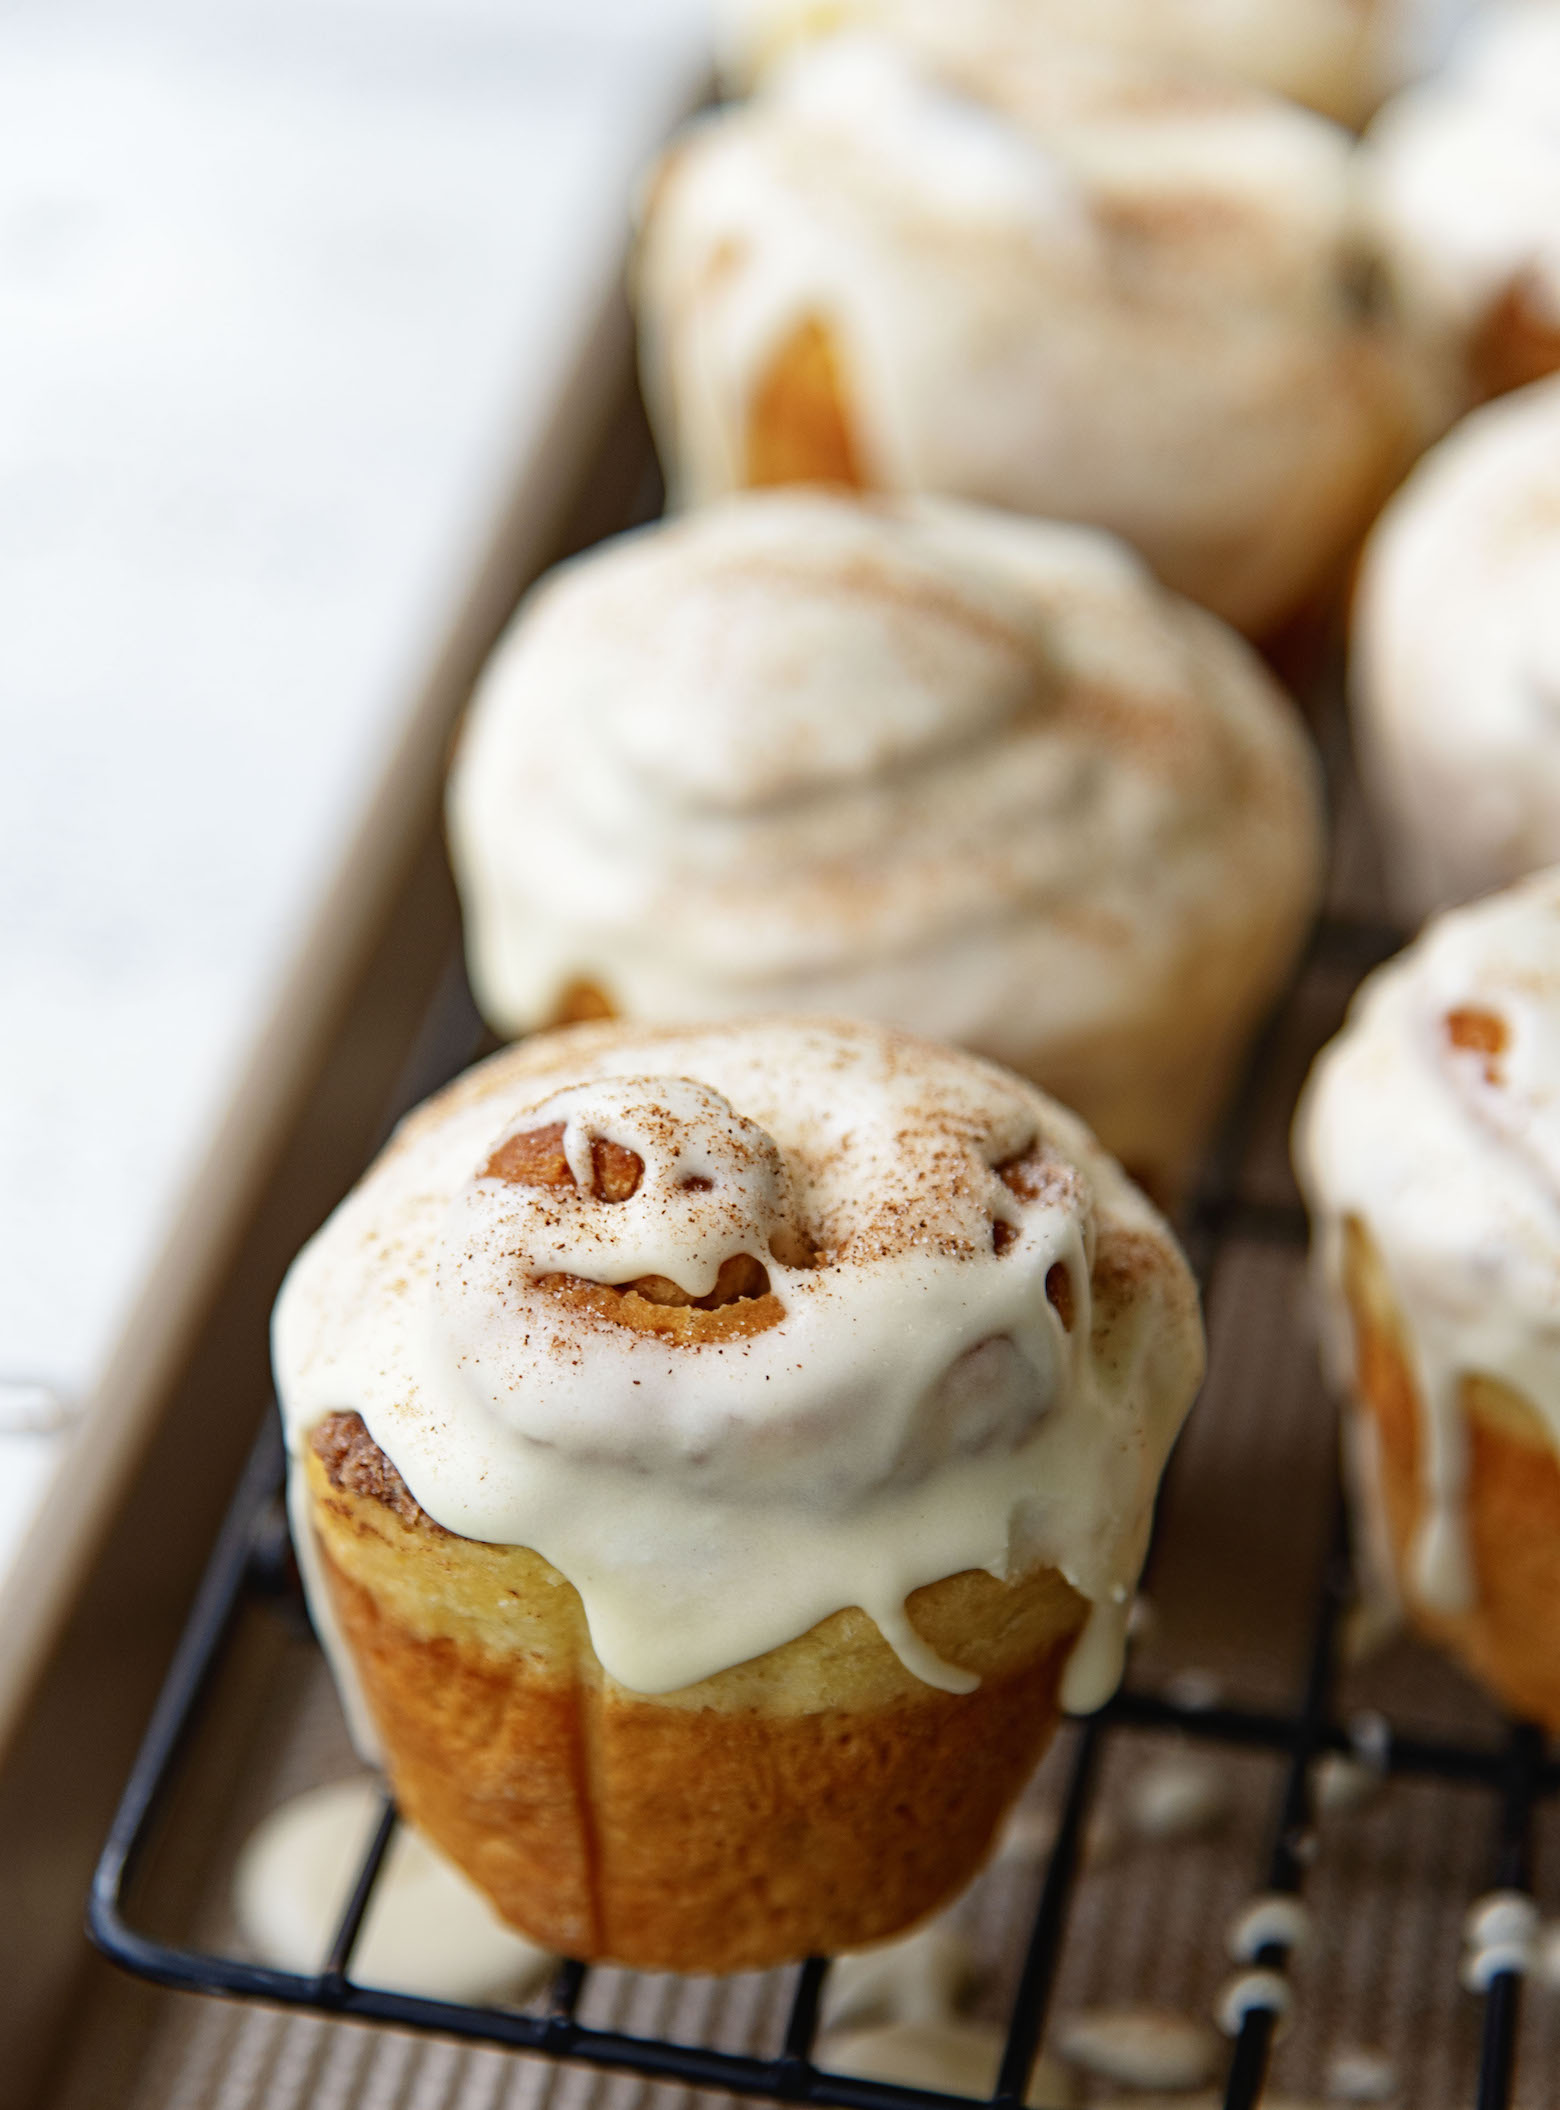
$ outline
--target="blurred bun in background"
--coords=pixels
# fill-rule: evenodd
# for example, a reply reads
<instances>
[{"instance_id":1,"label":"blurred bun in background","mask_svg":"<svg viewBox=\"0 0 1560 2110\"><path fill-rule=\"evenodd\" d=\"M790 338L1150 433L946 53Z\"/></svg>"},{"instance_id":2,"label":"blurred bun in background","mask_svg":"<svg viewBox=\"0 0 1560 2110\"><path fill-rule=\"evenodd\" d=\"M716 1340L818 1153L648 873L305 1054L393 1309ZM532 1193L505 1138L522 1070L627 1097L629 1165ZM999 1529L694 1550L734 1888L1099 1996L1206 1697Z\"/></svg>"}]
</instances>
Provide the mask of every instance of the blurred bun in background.
<instances>
[{"instance_id":1,"label":"blurred bun in background","mask_svg":"<svg viewBox=\"0 0 1560 2110\"><path fill-rule=\"evenodd\" d=\"M1354 613L1352 700L1359 765L1381 829L1387 882L1399 910L1411 923L1560 860L1560 381L1557 375L1471 414L1423 461L1391 504L1367 546Z\"/></svg>"},{"instance_id":2,"label":"blurred bun in background","mask_svg":"<svg viewBox=\"0 0 1560 2110\"><path fill-rule=\"evenodd\" d=\"M1010 1064L1083 1113L1109 1147L1162 1194L1175 1189L1203 1140L1250 1031L1291 964L1313 907L1322 846L1315 764L1297 714L1255 657L1225 626L1158 587L1128 550L1097 531L1023 520L944 500L875 501L799 490L744 496L608 544L556 573L526 604L480 685L453 768L448 819L474 989L489 1020L505 1034L592 1012L666 1021L796 1009L875 1017L954 1040Z\"/></svg>"},{"instance_id":3,"label":"blurred bun in background","mask_svg":"<svg viewBox=\"0 0 1560 2110\"><path fill-rule=\"evenodd\" d=\"M1517 1714L1560 1730L1560 1069L1560 871L1434 920L1414 946L1365 981L1343 1031L1318 1060L1296 1119L1296 1163L1313 1217L1317 1273L1336 1371L1349 1402L1357 1543L1414 1624L1453 1652Z\"/></svg>"},{"instance_id":4,"label":"blurred bun in background","mask_svg":"<svg viewBox=\"0 0 1560 2110\"><path fill-rule=\"evenodd\" d=\"M1480 12L1441 75L1391 100L1369 129L1362 154L1365 204L1397 300L1424 352L1436 361L1449 404L1466 404L1532 381L1560 367L1560 8L1550 0L1509 0Z\"/></svg>"},{"instance_id":5,"label":"blurred bun in background","mask_svg":"<svg viewBox=\"0 0 1560 2110\"><path fill-rule=\"evenodd\" d=\"M1072 0L931 0L718 0L722 63L728 81L744 88L799 45L853 28L926 35L1005 31L1012 34L1075 33L1079 30L1124 48L1157 51L1222 70L1350 124L1360 123L1387 93L1435 62L1455 21L1470 10L1467 0L1278 0L1089 0L1085 7Z\"/></svg>"},{"instance_id":6,"label":"blurred bun in background","mask_svg":"<svg viewBox=\"0 0 1560 2110\"><path fill-rule=\"evenodd\" d=\"M1111 529L1135 545L1166 582L1252 634L1271 631L1333 584L1353 543L1430 428L1394 318L1380 305L1356 217L1352 140L1327 120L1232 80L1149 55L1044 36L985 37L973 31L921 39L833 38L776 73L753 102L697 122L674 143L649 189L636 275L645 386L674 495L694 503L743 487L821 480L869 490L930 490Z\"/></svg>"}]
</instances>

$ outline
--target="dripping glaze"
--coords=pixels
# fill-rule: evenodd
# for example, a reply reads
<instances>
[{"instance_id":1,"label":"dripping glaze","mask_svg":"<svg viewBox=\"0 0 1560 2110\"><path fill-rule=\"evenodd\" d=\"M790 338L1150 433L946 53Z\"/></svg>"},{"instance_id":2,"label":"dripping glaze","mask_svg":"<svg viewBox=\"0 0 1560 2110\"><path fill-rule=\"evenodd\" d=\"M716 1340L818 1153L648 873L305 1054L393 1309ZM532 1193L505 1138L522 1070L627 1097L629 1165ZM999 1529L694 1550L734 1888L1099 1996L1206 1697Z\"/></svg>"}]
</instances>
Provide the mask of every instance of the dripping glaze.
<instances>
[{"instance_id":1,"label":"dripping glaze","mask_svg":"<svg viewBox=\"0 0 1560 2110\"><path fill-rule=\"evenodd\" d=\"M418 1112L292 1268L274 1320L278 1385L294 1462L325 1415L355 1409L430 1517L462 1537L534 1548L580 1592L596 1652L611 1678L640 1693L671 1692L783 1644L847 1605L863 1608L913 1675L953 1693L977 1682L922 1642L904 1609L915 1588L975 1568L1003 1577L1054 1564L1092 1608L1063 1695L1075 1709L1100 1705L1119 1675L1122 1633L1162 1466L1202 1368L1195 1291L1163 1223L1072 1116L994 1065L872 1026L762 1021L701 1030L577 1027L494 1057ZM1104 1240L1133 1268L1130 1309L1096 1328L1090 1281ZM541 1134L569 1171L546 1184L504 1176ZM604 1198L594 1153L607 1144L639 1161L632 1191ZM315 1613L330 1626L304 1503L296 1499L295 1526ZM720 1306L719 1285L736 1265L751 1293ZM667 1315L653 1299L670 1294L716 1307ZM637 1323L602 1314L627 1284Z\"/></svg>"},{"instance_id":2,"label":"dripping glaze","mask_svg":"<svg viewBox=\"0 0 1560 2110\"><path fill-rule=\"evenodd\" d=\"M1476 1588L1466 1510L1467 1431L1462 1391L1469 1377L1492 1378L1531 1404L1560 1448L1560 1041L1560 871L1548 871L1502 894L1433 920L1416 944L1365 982L1343 1032L1319 1058L1296 1118L1296 1164L1314 1220L1319 1289L1337 1363L1351 1371L1345 1286L1347 1226L1357 1220L1374 1244L1403 1325L1421 1420L1422 1506L1403 1581L1410 1595L1429 1610L1456 1615L1474 1607ZM1369 1488L1375 1474L1364 1456L1355 1461Z\"/></svg>"}]
</instances>

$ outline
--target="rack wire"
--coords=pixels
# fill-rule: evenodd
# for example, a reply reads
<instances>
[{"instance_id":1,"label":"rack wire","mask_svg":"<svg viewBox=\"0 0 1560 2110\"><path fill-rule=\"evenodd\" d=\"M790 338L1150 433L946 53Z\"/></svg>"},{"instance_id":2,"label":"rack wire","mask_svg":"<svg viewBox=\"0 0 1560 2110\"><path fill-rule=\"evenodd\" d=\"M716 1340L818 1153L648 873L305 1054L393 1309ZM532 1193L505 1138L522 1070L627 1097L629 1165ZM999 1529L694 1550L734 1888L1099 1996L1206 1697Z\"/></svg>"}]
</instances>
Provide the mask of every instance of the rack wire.
<instances>
[{"instance_id":1,"label":"rack wire","mask_svg":"<svg viewBox=\"0 0 1560 2110\"><path fill-rule=\"evenodd\" d=\"M578 2016L591 1968L575 1961L559 1965L540 2012L464 2005L361 1984L351 1976L354 1953L398 1819L387 1798L321 1970L305 1975L157 1938L136 1927L130 1903L140 1868L169 1813L184 1756L245 1607L297 1590L286 1541L282 1439L274 1410L255 1447L223 1527L97 1869L88 1908L91 1937L114 1962L160 1985L420 2031L742 2097L861 2110L931 2110L986 2101L996 2110L1018 2110L1044 2036L1081 1870L1091 1801L1108 1743L1121 1733L1174 1732L1190 1743L1246 1749L1278 1760L1281 1776L1258 1893L1299 1902L1315 1855L1313 1790L1319 1760L1355 1750L1354 1734L1335 1706L1341 1621L1353 1594L1343 1502L1334 1489L1332 1536L1316 1597L1307 1670L1290 1709L1221 1706L1128 1685L1079 1731L1011 2009L997 2083L990 2098L958 2097L829 2071L815 2056L828 1958L810 1958L797 1969L779 2053L771 2058L583 2023ZM1560 1770L1536 1729L1517 1723L1499 1743L1392 1732L1378 1759L1387 1776L1439 1779L1482 1791L1490 1812L1489 1887L1527 1894L1535 1812L1560 1790ZM1240 1179L1269 1054L1260 1050L1186 1219L1185 1240L1206 1289L1232 1239L1303 1245L1306 1227L1298 1207L1246 1197ZM1251 2110L1260 2102L1287 1993L1288 1941L1271 1938L1245 1959L1249 2000L1234 2035L1222 2092L1225 2110ZM451 972L398 1097L408 1106L477 1053L480 1033L461 977ZM1513 2099L1522 1981L1517 1969L1499 1970L1485 1989L1476 2110L1507 2110ZM1319 925L1308 962L1354 978L1396 948L1397 934L1380 926L1334 918Z\"/></svg>"}]
</instances>

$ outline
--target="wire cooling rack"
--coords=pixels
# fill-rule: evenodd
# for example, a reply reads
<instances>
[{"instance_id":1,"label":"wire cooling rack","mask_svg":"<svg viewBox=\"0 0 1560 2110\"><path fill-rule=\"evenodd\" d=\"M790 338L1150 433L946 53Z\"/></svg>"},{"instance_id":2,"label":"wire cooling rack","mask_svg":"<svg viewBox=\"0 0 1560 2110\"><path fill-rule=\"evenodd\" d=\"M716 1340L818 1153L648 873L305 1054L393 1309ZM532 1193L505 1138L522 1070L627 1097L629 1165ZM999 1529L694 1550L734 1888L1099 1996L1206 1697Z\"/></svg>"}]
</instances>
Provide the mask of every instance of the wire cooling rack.
<instances>
[{"instance_id":1,"label":"wire cooling rack","mask_svg":"<svg viewBox=\"0 0 1560 2110\"><path fill-rule=\"evenodd\" d=\"M1334 1488L1332 1536L1316 1596L1306 1671L1288 1708L1206 1705L1207 1696L1127 1687L1075 1735L1051 1848L1010 2007L998 2080L990 2098L955 2097L829 2071L815 2054L828 1958L811 1958L797 1969L778 2055L767 2057L581 2021L590 1966L565 1961L536 2010L462 2005L361 1984L352 1977L353 1956L398 1819L387 1798L321 1970L309 1976L154 1937L134 1924L136 1876L176 1807L181 1764L245 1610L296 1591L282 1503L284 1457L274 1413L258 1441L229 1512L96 1872L89 1908L89 1930L99 1947L128 1970L164 1986L424 2032L742 2097L839 2106L839 2110L917 2110L978 2101L1017 2110L1041 2048L1085 1857L1091 1800L1112 1739L1167 1730L1192 1744L1265 1754L1279 1772L1264 1860L1252 1869L1252 1893L1267 1906L1234 1963L1220 2003L1231 2044L1222 2097L1227 2110L1250 2110L1261 2101L1274 2043L1293 1997L1287 1966L1305 1923L1303 1898L1318 1846L1313 1799L1319 1761L1357 1752L1357 1732L1337 1703L1341 1625L1353 1593L1342 1499ZM1413 1734L1385 1726L1372 1760L1386 1778L1441 1780L1480 1795L1489 1829L1488 1890L1528 1895L1536 1812L1560 1787L1560 1770L1535 1728L1512 1724L1502 1741ZM1232 1242L1303 1246L1306 1225L1297 1206L1243 1194L1242 1167L1271 1062L1260 1049L1182 1230L1205 1286ZM1475 2102L1479 2110L1506 2110L1513 2100L1524 1960L1489 1943L1471 1952L1471 1989L1484 2003ZM479 1033L462 980L454 976L436 1007L399 1099L411 1105L478 1051ZM1319 925L1307 964L1353 980L1397 947L1396 932L1336 917Z\"/></svg>"}]
</instances>

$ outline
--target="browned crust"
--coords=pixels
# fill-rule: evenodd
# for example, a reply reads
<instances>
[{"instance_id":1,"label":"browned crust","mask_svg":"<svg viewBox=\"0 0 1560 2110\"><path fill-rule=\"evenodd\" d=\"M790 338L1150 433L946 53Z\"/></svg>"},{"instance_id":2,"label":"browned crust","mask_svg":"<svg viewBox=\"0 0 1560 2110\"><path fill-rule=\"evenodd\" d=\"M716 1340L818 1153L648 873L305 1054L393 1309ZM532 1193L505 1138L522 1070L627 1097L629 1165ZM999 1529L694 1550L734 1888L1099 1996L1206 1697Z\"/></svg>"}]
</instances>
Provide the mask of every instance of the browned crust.
<instances>
[{"instance_id":1,"label":"browned crust","mask_svg":"<svg viewBox=\"0 0 1560 2110\"><path fill-rule=\"evenodd\" d=\"M863 491L871 487L861 463L849 411L843 364L833 333L821 318L806 317L781 347L755 389L748 421L746 483L752 488L819 482Z\"/></svg>"},{"instance_id":2,"label":"browned crust","mask_svg":"<svg viewBox=\"0 0 1560 2110\"><path fill-rule=\"evenodd\" d=\"M1404 1590L1413 1623L1459 1659L1514 1711L1560 1732L1560 1462L1534 1409L1517 1394L1487 1378L1466 1378L1461 1393L1468 1431L1467 1519L1476 1589L1475 1609L1455 1617L1426 1611ZM1379 1255L1363 1226L1356 1221L1346 1226L1345 1285L1354 1328L1357 1394L1377 1429L1383 1507L1397 1572L1404 1577L1415 1530L1423 1513L1421 1408L1400 1314L1394 1304Z\"/></svg>"},{"instance_id":3,"label":"browned crust","mask_svg":"<svg viewBox=\"0 0 1560 2110\"><path fill-rule=\"evenodd\" d=\"M541 1277L536 1285L549 1296L583 1314L678 1344L703 1345L756 1336L778 1324L785 1317L785 1305L769 1288L766 1270L749 1255L738 1255L723 1263L713 1293L695 1300L663 1276L645 1276L628 1285L608 1285L569 1275ZM749 1270L757 1276L750 1289L739 1287Z\"/></svg>"},{"instance_id":4,"label":"browned crust","mask_svg":"<svg viewBox=\"0 0 1560 2110\"><path fill-rule=\"evenodd\" d=\"M559 994L553 1013L547 1024L561 1026L613 1019L618 1015L617 1006L598 982L584 978L575 978L567 983Z\"/></svg>"},{"instance_id":5,"label":"browned crust","mask_svg":"<svg viewBox=\"0 0 1560 2110\"><path fill-rule=\"evenodd\" d=\"M311 1507L332 1602L382 1738L396 1793L409 1818L482 1888L508 1922L560 1952L647 1968L730 1972L884 1939L938 1908L969 1880L1054 1730L1058 1680L1087 1607L1052 1570L1002 1584L983 1574L954 1577L912 1595L910 1614L934 1647L983 1671L978 1691L955 1698L904 1673L865 1614L843 1611L785 1647L665 1699L644 1698L611 1683L594 1658L576 1593L532 1552L421 1534L379 1500L333 1486L318 1460L310 1472Z\"/></svg>"},{"instance_id":6,"label":"browned crust","mask_svg":"<svg viewBox=\"0 0 1560 2110\"><path fill-rule=\"evenodd\" d=\"M340 1492L382 1503L408 1526L440 1530L417 1501L393 1463L375 1441L357 1412L337 1412L326 1417L311 1431L310 1442L331 1486Z\"/></svg>"},{"instance_id":7,"label":"browned crust","mask_svg":"<svg viewBox=\"0 0 1560 2110\"><path fill-rule=\"evenodd\" d=\"M1529 274L1514 279L1487 312L1471 346L1469 356L1469 374L1476 396L1482 401L1538 381L1560 370L1560 331L1541 292Z\"/></svg>"}]
</instances>

